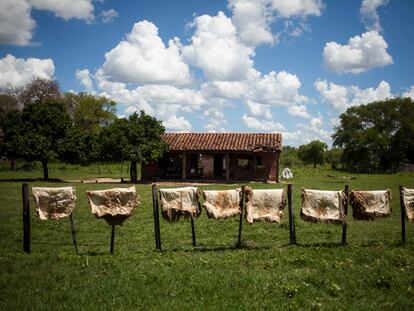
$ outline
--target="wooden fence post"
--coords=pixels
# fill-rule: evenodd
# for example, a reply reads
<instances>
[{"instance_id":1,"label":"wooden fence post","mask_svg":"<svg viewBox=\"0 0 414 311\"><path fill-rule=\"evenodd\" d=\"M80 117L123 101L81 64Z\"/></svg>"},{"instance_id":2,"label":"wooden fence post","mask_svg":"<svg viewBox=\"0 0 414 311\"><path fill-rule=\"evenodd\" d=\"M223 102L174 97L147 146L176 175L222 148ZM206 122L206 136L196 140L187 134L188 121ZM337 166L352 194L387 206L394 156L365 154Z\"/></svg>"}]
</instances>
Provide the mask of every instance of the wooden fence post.
<instances>
[{"instance_id":1,"label":"wooden fence post","mask_svg":"<svg viewBox=\"0 0 414 311\"><path fill-rule=\"evenodd\" d=\"M154 224L155 240L156 250L162 251L161 250L161 239L160 230L159 215L158 196L158 192L156 184L153 184L152 187L153 207Z\"/></svg>"},{"instance_id":2,"label":"wooden fence post","mask_svg":"<svg viewBox=\"0 0 414 311\"><path fill-rule=\"evenodd\" d=\"M345 189L344 192L346 197L345 204L343 207L343 211L344 215L345 215L343 224L342 225L342 245L346 245L347 231L347 216L348 212L349 196L349 185L345 185ZM341 204L341 202L338 203Z\"/></svg>"},{"instance_id":3,"label":"wooden fence post","mask_svg":"<svg viewBox=\"0 0 414 311\"><path fill-rule=\"evenodd\" d=\"M399 186L400 199L401 217L401 229L402 241L402 245L405 245L406 238L405 225L405 220L406 214L404 200L404 196L403 192L404 190L403 186Z\"/></svg>"},{"instance_id":4,"label":"wooden fence post","mask_svg":"<svg viewBox=\"0 0 414 311\"><path fill-rule=\"evenodd\" d=\"M72 238L75 249L76 254L78 254L77 240L76 235L75 224L73 219L72 212L69 216L70 221L71 225Z\"/></svg>"},{"instance_id":5,"label":"wooden fence post","mask_svg":"<svg viewBox=\"0 0 414 311\"><path fill-rule=\"evenodd\" d=\"M113 254L114 252L114 248L115 232L115 226L113 223L111 226L111 237L110 250L110 254Z\"/></svg>"},{"instance_id":6,"label":"wooden fence post","mask_svg":"<svg viewBox=\"0 0 414 311\"><path fill-rule=\"evenodd\" d=\"M243 214L244 210L245 194L245 186L243 185L241 189L242 193L242 196L239 204L241 212L240 210L240 213L239 224L238 241L236 245L236 247L241 248L242 244L242 232Z\"/></svg>"},{"instance_id":7,"label":"wooden fence post","mask_svg":"<svg viewBox=\"0 0 414 311\"><path fill-rule=\"evenodd\" d=\"M290 244L296 244L295 224L294 217L293 195L293 186L292 184L288 184L287 190L288 202L289 222L290 240Z\"/></svg>"},{"instance_id":8,"label":"wooden fence post","mask_svg":"<svg viewBox=\"0 0 414 311\"><path fill-rule=\"evenodd\" d=\"M195 218L191 217L191 223L192 235L192 239L193 247L197 246L196 245L196 237L195 228L194 219Z\"/></svg>"},{"instance_id":9,"label":"wooden fence post","mask_svg":"<svg viewBox=\"0 0 414 311\"><path fill-rule=\"evenodd\" d=\"M22 186L23 211L23 251L29 254L30 252L30 213L29 192L29 187L27 183L23 183Z\"/></svg>"}]
</instances>

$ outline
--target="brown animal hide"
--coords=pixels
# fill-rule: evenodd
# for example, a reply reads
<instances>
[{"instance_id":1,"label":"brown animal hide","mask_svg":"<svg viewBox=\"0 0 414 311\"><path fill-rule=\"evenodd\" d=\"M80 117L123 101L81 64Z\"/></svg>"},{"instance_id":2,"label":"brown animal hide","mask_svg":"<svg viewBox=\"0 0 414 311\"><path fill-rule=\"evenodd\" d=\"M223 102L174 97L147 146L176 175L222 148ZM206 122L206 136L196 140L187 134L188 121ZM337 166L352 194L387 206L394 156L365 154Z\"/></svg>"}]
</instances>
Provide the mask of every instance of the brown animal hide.
<instances>
[{"instance_id":1,"label":"brown animal hide","mask_svg":"<svg viewBox=\"0 0 414 311\"><path fill-rule=\"evenodd\" d=\"M283 210L286 204L286 200L284 192L284 189L264 189L262 190L251 190L252 192L251 198L247 199L246 209L247 211L246 216L246 220L251 224L255 221L260 221L273 222L280 223L280 221L283 216Z\"/></svg>"},{"instance_id":2,"label":"brown animal hide","mask_svg":"<svg viewBox=\"0 0 414 311\"><path fill-rule=\"evenodd\" d=\"M346 222L346 216L343 212L343 208L345 199L346 199L345 194L341 191L328 191L305 189L302 188L302 199L301 218L306 221L313 222L319 222L337 224L341 224Z\"/></svg>"},{"instance_id":3,"label":"brown animal hide","mask_svg":"<svg viewBox=\"0 0 414 311\"><path fill-rule=\"evenodd\" d=\"M408 221L413 222L414 222L414 189L404 188L403 189L403 201L406 213L406 217Z\"/></svg>"},{"instance_id":4,"label":"brown animal hide","mask_svg":"<svg viewBox=\"0 0 414 311\"><path fill-rule=\"evenodd\" d=\"M159 189L161 201L162 213L163 218L169 221L177 221L181 216L187 219L198 217L201 213L201 207L199 201L199 190L195 187L185 187L181 188Z\"/></svg>"},{"instance_id":5,"label":"brown animal hide","mask_svg":"<svg viewBox=\"0 0 414 311\"><path fill-rule=\"evenodd\" d=\"M116 188L104 190L90 191L86 191L91 211L97 218L103 218L111 225L121 225L125 220L131 216L134 210L139 204L135 188L134 186L129 188Z\"/></svg>"},{"instance_id":6,"label":"brown animal hide","mask_svg":"<svg viewBox=\"0 0 414 311\"><path fill-rule=\"evenodd\" d=\"M352 206L353 212L353 218L360 220L372 220L378 218L387 217L391 216L391 208L390 206L391 194L390 190L368 191L352 190L350 194L350 202Z\"/></svg>"},{"instance_id":7,"label":"brown animal hide","mask_svg":"<svg viewBox=\"0 0 414 311\"><path fill-rule=\"evenodd\" d=\"M204 190L203 193L204 202L203 206L206 210L208 217L216 219L223 218L228 218L240 214L240 205L239 207L240 199L240 190L220 190L222 191Z\"/></svg>"},{"instance_id":8,"label":"brown animal hide","mask_svg":"<svg viewBox=\"0 0 414 311\"><path fill-rule=\"evenodd\" d=\"M64 218L69 216L72 212L75 207L76 196L76 192L75 188L69 187L54 188L38 187L33 187L32 192L36 205L36 210L38 215L41 220L54 219L54 220Z\"/></svg>"}]
</instances>

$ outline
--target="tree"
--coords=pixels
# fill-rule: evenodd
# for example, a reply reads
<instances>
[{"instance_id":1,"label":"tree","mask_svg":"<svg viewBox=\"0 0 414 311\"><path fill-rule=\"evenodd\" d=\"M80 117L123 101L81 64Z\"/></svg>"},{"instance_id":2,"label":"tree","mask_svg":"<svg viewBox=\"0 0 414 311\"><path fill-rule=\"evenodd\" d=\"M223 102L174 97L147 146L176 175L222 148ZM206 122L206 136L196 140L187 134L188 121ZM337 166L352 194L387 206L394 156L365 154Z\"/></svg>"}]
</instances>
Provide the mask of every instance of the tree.
<instances>
[{"instance_id":1,"label":"tree","mask_svg":"<svg viewBox=\"0 0 414 311\"><path fill-rule=\"evenodd\" d=\"M22 88L14 89L13 91L16 95L21 105L25 106L32 103L41 102L41 103L46 102L54 101L55 102L60 100L61 98L60 88L58 82L54 80L51 80L38 78L33 80Z\"/></svg>"},{"instance_id":2,"label":"tree","mask_svg":"<svg viewBox=\"0 0 414 311\"><path fill-rule=\"evenodd\" d=\"M104 126L108 125L116 119L116 103L113 101L103 96L98 96L86 93L80 93L73 96L74 103L73 116L74 124L89 134L98 134Z\"/></svg>"},{"instance_id":3,"label":"tree","mask_svg":"<svg viewBox=\"0 0 414 311\"><path fill-rule=\"evenodd\" d=\"M7 151L10 148L6 148L5 139L6 135L10 136L10 133L6 134L3 128L10 127L14 125L8 120L7 114L11 112L16 111L20 109L17 98L9 93L4 93L0 94L0 155L6 155L10 160L11 170L16 170L16 160L15 156L11 153ZM3 126L1 124L4 123Z\"/></svg>"},{"instance_id":4,"label":"tree","mask_svg":"<svg viewBox=\"0 0 414 311\"><path fill-rule=\"evenodd\" d=\"M369 104L350 108L340 116L340 125L336 127L333 136L333 145L345 148L341 159L347 169L362 171L376 171L374 170L388 171L397 169L401 162L407 162L414 163L414 102L409 98L393 98L387 100L374 102Z\"/></svg>"},{"instance_id":5,"label":"tree","mask_svg":"<svg viewBox=\"0 0 414 311\"><path fill-rule=\"evenodd\" d=\"M282 167L302 166L303 164L298 155L298 148L293 147L289 146L283 146L280 162Z\"/></svg>"},{"instance_id":6,"label":"tree","mask_svg":"<svg viewBox=\"0 0 414 311\"><path fill-rule=\"evenodd\" d=\"M334 170L338 169L341 163L341 159L343 152L344 151L340 148L331 148L331 149L326 151L324 157L326 162L329 163Z\"/></svg>"},{"instance_id":7,"label":"tree","mask_svg":"<svg viewBox=\"0 0 414 311\"><path fill-rule=\"evenodd\" d=\"M6 132L5 141L8 152L25 159L29 161L37 160L41 162L43 170L43 176L45 180L49 180L48 167L48 162L53 159L66 159L68 156L68 149L64 148L64 142L68 137L73 129L72 122L64 107L61 103L49 103L38 102L25 106L22 111L16 111L12 112L7 115L7 120L2 122L2 127ZM73 144L70 148L76 148L77 144Z\"/></svg>"},{"instance_id":8,"label":"tree","mask_svg":"<svg viewBox=\"0 0 414 311\"><path fill-rule=\"evenodd\" d=\"M316 140L309 143L310 144L303 145L299 147L298 155L301 160L306 164L312 164L315 169L317 164L323 165L324 161L324 152L327 150L328 146L324 143L318 140Z\"/></svg>"},{"instance_id":9,"label":"tree","mask_svg":"<svg viewBox=\"0 0 414 311\"><path fill-rule=\"evenodd\" d=\"M137 163L146 163L154 161L161 157L167 149L166 143L161 140L161 136L165 131L162 122L153 117L146 115L144 111L141 111L140 114L134 113L127 118L117 119L100 133L101 153L102 160L116 160L121 161L126 160L130 160L130 175L132 183L137 181Z\"/></svg>"}]
</instances>

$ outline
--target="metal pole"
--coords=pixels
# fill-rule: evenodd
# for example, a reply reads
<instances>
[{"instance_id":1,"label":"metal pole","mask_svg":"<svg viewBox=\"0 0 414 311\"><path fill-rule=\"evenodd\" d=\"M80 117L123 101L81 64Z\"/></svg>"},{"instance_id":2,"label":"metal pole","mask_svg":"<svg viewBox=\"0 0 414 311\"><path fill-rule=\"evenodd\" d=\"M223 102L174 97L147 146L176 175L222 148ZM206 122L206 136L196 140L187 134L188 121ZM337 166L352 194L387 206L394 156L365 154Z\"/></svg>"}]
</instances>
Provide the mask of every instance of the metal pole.
<instances>
[{"instance_id":1,"label":"metal pole","mask_svg":"<svg viewBox=\"0 0 414 311\"><path fill-rule=\"evenodd\" d=\"M160 230L159 215L158 196L158 192L156 184L153 184L152 187L153 207L154 224L155 240L156 250L162 251L161 250L161 239Z\"/></svg>"},{"instance_id":2,"label":"metal pole","mask_svg":"<svg viewBox=\"0 0 414 311\"><path fill-rule=\"evenodd\" d=\"M77 239L76 235L75 224L73 219L72 212L69 217L71 225L72 238L75 249L76 254L78 254Z\"/></svg>"},{"instance_id":3,"label":"metal pole","mask_svg":"<svg viewBox=\"0 0 414 311\"><path fill-rule=\"evenodd\" d=\"M114 252L114 248L115 232L115 226L114 223L111 227L111 237L110 252L112 255Z\"/></svg>"},{"instance_id":4,"label":"metal pole","mask_svg":"<svg viewBox=\"0 0 414 311\"><path fill-rule=\"evenodd\" d=\"M241 248L242 244L242 230L243 216L245 197L245 186L243 185L241 189L242 193L242 197L239 204L240 206L240 210L239 227L238 237L238 241L236 246L239 248Z\"/></svg>"},{"instance_id":5,"label":"metal pole","mask_svg":"<svg viewBox=\"0 0 414 311\"><path fill-rule=\"evenodd\" d=\"M287 190L288 200L289 221L290 240L290 244L296 244L295 226L294 217L293 195L293 188L292 184L288 184Z\"/></svg>"},{"instance_id":6,"label":"metal pole","mask_svg":"<svg viewBox=\"0 0 414 311\"><path fill-rule=\"evenodd\" d=\"M191 217L191 223L192 235L192 239L193 247L197 246L196 245L196 241L195 226L193 217Z\"/></svg>"},{"instance_id":7,"label":"metal pole","mask_svg":"<svg viewBox=\"0 0 414 311\"><path fill-rule=\"evenodd\" d=\"M405 209L404 198L403 194L404 190L403 186L399 186L400 199L401 215L401 227L402 241L402 245L405 245L406 236L405 227L405 221L406 213Z\"/></svg>"},{"instance_id":8,"label":"metal pole","mask_svg":"<svg viewBox=\"0 0 414 311\"><path fill-rule=\"evenodd\" d=\"M345 185L345 189L344 192L346 197L345 204L343 207L343 212L345 216L344 223L343 221L342 228L342 245L346 245L347 231L347 219L349 199L349 185ZM340 201L339 204L341 203Z\"/></svg>"},{"instance_id":9,"label":"metal pole","mask_svg":"<svg viewBox=\"0 0 414 311\"><path fill-rule=\"evenodd\" d=\"M30 214L29 193L29 188L27 183L23 183L22 186L23 211L23 251L29 254L30 252Z\"/></svg>"}]
</instances>

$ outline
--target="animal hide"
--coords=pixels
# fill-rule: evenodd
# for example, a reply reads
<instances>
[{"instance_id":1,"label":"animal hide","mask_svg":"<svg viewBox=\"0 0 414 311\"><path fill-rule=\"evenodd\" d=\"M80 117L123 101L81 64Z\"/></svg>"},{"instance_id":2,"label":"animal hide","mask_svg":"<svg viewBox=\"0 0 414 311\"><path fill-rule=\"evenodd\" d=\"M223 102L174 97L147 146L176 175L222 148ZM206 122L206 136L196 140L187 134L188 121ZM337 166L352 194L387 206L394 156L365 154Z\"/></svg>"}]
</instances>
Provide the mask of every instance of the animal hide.
<instances>
[{"instance_id":1,"label":"animal hide","mask_svg":"<svg viewBox=\"0 0 414 311\"><path fill-rule=\"evenodd\" d=\"M352 206L353 212L353 218L360 220L372 220L376 218L388 217L391 216L391 209L390 204L391 194L390 190L366 191L352 190L350 194L350 202Z\"/></svg>"},{"instance_id":2,"label":"animal hide","mask_svg":"<svg viewBox=\"0 0 414 311\"><path fill-rule=\"evenodd\" d=\"M206 210L208 217L216 219L223 218L228 218L240 214L240 205L239 207L240 199L240 190L220 190L222 191L204 190L203 193L204 202L203 206Z\"/></svg>"},{"instance_id":3,"label":"animal hide","mask_svg":"<svg viewBox=\"0 0 414 311\"><path fill-rule=\"evenodd\" d=\"M280 223L280 221L283 216L283 210L286 204L286 201L284 193L284 189L269 189L267 190L252 190L252 196L247 200L246 209L247 210L246 217L247 222L251 224L255 221L263 221Z\"/></svg>"},{"instance_id":4,"label":"animal hide","mask_svg":"<svg viewBox=\"0 0 414 311\"><path fill-rule=\"evenodd\" d=\"M54 219L54 220L64 218L69 216L72 212L75 207L76 196L76 192L75 188L71 187L52 188L40 187L33 187L32 192L36 205L36 210L38 215L41 220Z\"/></svg>"},{"instance_id":5,"label":"animal hide","mask_svg":"<svg viewBox=\"0 0 414 311\"><path fill-rule=\"evenodd\" d=\"M91 211L97 218L103 218L111 225L121 225L125 220L131 216L134 210L139 204L135 188L134 186L129 188L116 188L104 190L90 191L86 191Z\"/></svg>"},{"instance_id":6,"label":"animal hide","mask_svg":"<svg viewBox=\"0 0 414 311\"><path fill-rule=\"evenodd\" d=\"M199 201L199 190L195 187L185 187L181 188L159 189L160 194L162 213L163 218L169 221L177 221L182 216L187 219L192 218L198 217L201 213L201 207Z\"/></svg>"},{"instance_id":7,"label":"animal hide","mask_svg":"<svg viewBox=\"0 0 414 311\"><path fill-rule=\"evenodd\" d=\"M405 208L407 221L414 222L414 189L404 188L403 189L403 201Z\"/></svg>"},{"instance_id":8,"label":"animal hide","mask_svg":"<svg viewBox=\"0 0 414 311\"><path fill-rule=\"evenodd\" d=\"M344 202L346 198L344 193L341 191L328 191L305 189L302 188L302 199L301 218L306 221L313 222L321 222L326 223L341 224L346 222L346 215L344 215L343 210Z\"/></svg>"}]
</instances>

